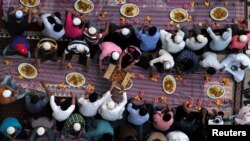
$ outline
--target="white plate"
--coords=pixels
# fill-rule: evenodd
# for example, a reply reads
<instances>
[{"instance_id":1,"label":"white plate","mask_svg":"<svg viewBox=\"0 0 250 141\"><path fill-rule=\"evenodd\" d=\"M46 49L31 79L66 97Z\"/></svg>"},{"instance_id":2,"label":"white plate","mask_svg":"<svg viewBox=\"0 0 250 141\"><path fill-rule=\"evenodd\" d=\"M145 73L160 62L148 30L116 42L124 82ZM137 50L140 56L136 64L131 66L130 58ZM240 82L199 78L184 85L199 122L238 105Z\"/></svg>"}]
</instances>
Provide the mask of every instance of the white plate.
<instances>
[{"instance_id":1,"label":"white plate","mask_svg":"<svg viewBox=\"0 0 250 141\"><path fill-rule=\"evenodd\" d=\"M176 88L176 82L175 78L171 75L166 75L163 79L162 84L164 92L168 94L173 94ZM173 82L174 87L173 85L173 91L171 92L169 92L165 89L164 84L166 80L167 79L171 79Z\"/></svg>"},{"instance_id":2,"label":"white plate","mask_svg":"<svg viewBox=\"0 0 250 141\"><path fill-rule=\"evenodd\" d=\"M129 3L122 5L120 9L120 13L125 17L135 17L139 14L139 10L140 11L138 6L134 4L130 3ZM128 6L129 7L132 6L136 9L133 10L136 10L134 14L130 16L131 15L126 15L125 10Z\"/></svg>"},{"instance_id":3,"label":"white plate","mask_svg":"<svg viewBox=\"0 0 250 141\"><path fill-rule=\"evenodd\" d=\"M183 22L187 20L188 16L188 12L184 9L180 8L176 8L176 9L171 10L170 15L171 20L173 20L175 22ZM175 13L179 13L178 12L182 13L185 17L184 19L180 20L179 20L175 18Z\"/></svg>"},{"instance_id":4,"label":"white plate","mask_svg":"<svg viewBox=\"0 0 250 141\"><path fill-rule=\"evenodd\" d=\"M28 79L33 79L37 76L38 72L37 74L37 69L32 65L28 63L22 63L18 66L18 70L19 74L20 74L24 77ZM34 69L35 73L33 76L27 76L22 70L22 69L24 66L28 66L27 65L32 67Z\"/></svg>"},{"instance_id":5,"label":"white plate","mask_svg":"<svg viewBox=\"0 0 250 141\"><path fill-rule=\"evenodd\" d=\"M133 82L134 81L130 80L131 81L131 85L128 87L123 90L128 90L132 88L133 84ZM120 85L115 85L115 88L119 90L121 90L121 89Z\"/></svg>"},{"instance_id":6,"label":"white plate","mask_svg":"<svg viewBox=\"0 0 250 141\"><path fill-rule=\"evenodd\" d=\"M71 72L73 73L69 73L66 77L67 78L65 78L67 83L71 86L76 87L80 87L84 85L86 80L84 76L82 74L75 72ZM68 77L71 75L79 75L83 80L83 82L77 85L75 85L69 82L68 79Z\"/></svg>"},{"instance_id":7,"label":"white plate","mask_svg":"<svg viewBox=\"0 0 250 141\"><path fill-rule=\"evenodd\" d=\"M228 15L228 10L226 8L222 7L217 7L213 8L210 12L210 15L212 19L219 21L222 21L224 20L228 17L229 13ZM217 19L216 16L215 18L213 14L215 10L219 9L219 8L223 9L226 13L226 16L220 19Z\"/></svg>"},{"instance_id":8,"label":"white plate","mask_svg":"<svg viewBox=\"0 0 250 141\"><path fill-rule=\"evenodd\" d=\"M218 84L214 84L216 85L212 85L208 87L206 92L208 97L212 98L213 99L217 99L223 97L223 96L225 93L225 88L222 86ZM221 96L217 97L214 97L209 94L210 93L209 90L213 87L217 87L217 86L221 88L223 90L223 94L222 92Z\"/></svg>"},{"instance_id":9,"label":"white plate","mask_svg":"<svg viewBox=\"0 0 250 141\"><path fill-rule=\"evenodd\" d=\"M36 0L36 3L34 5L26 4L24 2L25 0L21 0L20 1L20 3L25 6L28 7L35 7L39 5L40 4L40 0ZM28 1L30 0L26 0L27 1Z\"/></svg>"},{"instance_id":10,"label":"white plate","mask_svg":"<svg viewBox=\"0 0 250 141\"><path fill-rule=\"evenodd\" d=\"M74 7L77 11L81 13L86 13L84 14L89 13L94 10L94 6L93 2L92 2L89 0L77 0L74 5ZM91 9L84 11L80 9L79 8L77 4L77 3L81 1L87 2L91 5Z\"/></svg>"}]
</instances>

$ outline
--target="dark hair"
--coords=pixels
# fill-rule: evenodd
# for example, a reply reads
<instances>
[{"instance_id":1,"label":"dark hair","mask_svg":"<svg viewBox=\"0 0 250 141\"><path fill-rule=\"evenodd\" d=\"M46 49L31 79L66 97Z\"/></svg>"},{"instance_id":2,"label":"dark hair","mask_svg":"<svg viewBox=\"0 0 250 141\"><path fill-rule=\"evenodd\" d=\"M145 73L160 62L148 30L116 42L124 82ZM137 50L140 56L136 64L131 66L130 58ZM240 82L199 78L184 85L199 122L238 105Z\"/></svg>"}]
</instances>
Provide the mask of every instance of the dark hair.
<instances>
[{"instance_id":1,"label":"dark hair","mask_svg":"<svg viewBox=\"0 0 250 141\"><path fill-rule=\"evenodd\" d=\"M61 19L61 15L60 12L55 12L54 14L57 18Z\"/></svg>"},{"instance_id":2,"label":"dark hair","mask_svg":"<svg viewBox=\"0 0 250 141\"><path fill-rule=\"evenodd\" d=\"M61 24L55 24L53 28L55 32L59 32L63 29L63 25Z\"/></svg>"},{"instance_id":3,"label":"dark hair","mask_svg":"<svg viewBox=\"0 0 250 141\"><path fill-rule=\"evenodd\" d=\"M89 101L93 103L94 102L97 100L98 96L96 92L92 92L94 93L90 94L89 99Z\"/></svg>"},{"instance_id":4,"label":"dark hair","mask_svg":"<svg viewBox=\"0 0 250 141\"><path fill-rule=\"evenodd\" d=\"M133 136L129 136L125 138L126 139L122 141L137 141L137 138Z\"/></svg>"},{"instance_id":5,"label":"dark hair","mask_svg":"<svg viewBox=\"0 0 250 141\"><path fill-rule=\"evenodd\" d=\"M151 26L148 30L148 34L151 36L155 35L156 31L157 33L157 29L154 25L152 28Z\"/></svg>"},{"instance_id":6,"label":"dark hair","mask_svg":"<svg viewBox=\"0 0 250 141\"><path fill-rule=\"evenodd\" d=\"M102 140L103 141L112 141L113 139L113 135L110 133L105 133L104 135L103 133Z\"/></svg>"},{"instance_id":7,"label":"dark hair","mask_svg":"<svg viewBox=\"0 0 250 141\"><path fill-rule=\"evenodd\" d=\"M30 97L30 101L32 104L36 104L39 100L39 96L34 94L31 94Z\"/></svg>"},{"instance_id":8,"label":"dark hair","mask_svg":"<svg viewBox=\"0 0 250 141\"><path fill-rule=\"evenodd\" d=\"M139 110L139 115L141 116L145 116L147 113L147 109L145 107L141 106Z\"/></svg>"},{"instance_id":9,"label":"dark hair","mask_svg":"<svg viewBox=\"0 0 250 141\"><path fill-rule=\"evenodd\" d=\"M217 113L217 114L223 117L224 116L224 112L220 111Z\"/></svg>"},{"instance_id":10,"label":"dark hair","mask_svg":"<svg viewBox=\"0 0 250 141\"><path fill-rule=\"evenodd\" d=\"M214 75L216 73L216 69L212 67L210 67L206 70L207 74L212 75Z\"/></svg>"},{"instance_id":11,"label":"dark hair","mask_svg":"<svg viewBox=\"0 0 250 141\"><path fill-rule=\"evenodd\" d=\"M192 68L194 64L195 63L191 60L189 59L185 59L187 60L183 60L180 64L180 67L181 71L189 71L191 67Z\"/></svg>"},{"instance_id":12,"label":"dark hair","mask_svg":"<svg viewBox=\"0 0 250 141\"><path fill-rule=\"evenodd\" d=\"M47 19L50 24L52 24L56 23L55 19L51 16L48 16Z\"/></svg>"},{"instance_id":13,"label":"dark hair","mask_svg":"<svg viewBox=\"0 0 250 141\"><path fill-rule=\"evenodd\" d=\"M241 63L240 67L243 71L244 70L248 67L246 66Z\"/></svg>"},{"instance_id":14,"label":"dark hair","mask_svg":"<svg viewBox=\"0 0 250 141\"><path fill-rule=\"evenodd\" d=\"M134 51L132 54L132 56L134 60L139 59L140 59L140 53L138 51Z\"/></svg>"},{"instance_id":15,"label":"dark hair","mask_svg":"<svg viewBox=\"0 0 250 141\"><path fill-rule=\"evenodd\" d=\"M71 104L71 100L67 99L65 101L61 102L60 101L60 106L62 110L67 110L68 108Z\"/></svg>"},{"instance_id":16,"label":"dark hair","mask_svg":"<svg viewBox=\"0 0 250 141\"><path fill-rule=\"evenodd\" d=\"M165 122L167 122L171 119L171 115L168 113L167 113L162 116L164 117L162 117Z\"/></svg>"}]
</instances>

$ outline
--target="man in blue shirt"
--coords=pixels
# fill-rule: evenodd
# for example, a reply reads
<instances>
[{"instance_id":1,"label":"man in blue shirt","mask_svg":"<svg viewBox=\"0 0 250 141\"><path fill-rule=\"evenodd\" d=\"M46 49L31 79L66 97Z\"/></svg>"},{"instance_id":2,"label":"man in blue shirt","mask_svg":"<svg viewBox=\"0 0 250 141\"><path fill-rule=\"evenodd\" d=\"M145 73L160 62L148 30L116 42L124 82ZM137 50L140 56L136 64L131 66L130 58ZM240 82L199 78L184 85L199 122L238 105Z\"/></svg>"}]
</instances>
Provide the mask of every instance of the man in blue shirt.
<instances>
[{"instance_id":1,"label":"man in blue shirt","mask_svg":"<svg viewBox=\"0 0 250 141\"><path fill-rule=\"evenodd\" d=\"M2 134L1 141L5 141L14 140L17 138L21 138L23 139L27 137L26 133L25 132L22 127L21 123L19 122L17 118L13 117L6 117L2 122L0 126L0 133ZM23 135L22 136L22 137L19 136Z\"/></svg>"},{"instance_id":2,"label":"man in blue shirt","mask_svg":"<svg viewBox=\"0 0 250 141\"><path fill-rule=\"evenodd\" d=\"M32 90L28 90L27 94L25 98L25 103L26 109L29 113L33 113L35 114L40 113L47 104L49 100L51 94L47 87L46 83L42 82L41 83L44 88L45 88L46 92L47 93L40 92L42 91Z\"/></svg>"},{"instance_id":3,"label":"man in blue shirt","mask_svg":"<svg viewBox=\"0 0 250 141\"><path fill-rule=\"evenodd\" d=\"M140 49L145 52L154 51L156 48L157 42L159 41L160 37L160 33L158 29L154 26L149 25L149 23L148 22L144 22L142 25L142 26L139 32L137 32L137 37L140 41ZM148 29L146 32L145 29L148 28Z\"/></svg>"}]
</instances>

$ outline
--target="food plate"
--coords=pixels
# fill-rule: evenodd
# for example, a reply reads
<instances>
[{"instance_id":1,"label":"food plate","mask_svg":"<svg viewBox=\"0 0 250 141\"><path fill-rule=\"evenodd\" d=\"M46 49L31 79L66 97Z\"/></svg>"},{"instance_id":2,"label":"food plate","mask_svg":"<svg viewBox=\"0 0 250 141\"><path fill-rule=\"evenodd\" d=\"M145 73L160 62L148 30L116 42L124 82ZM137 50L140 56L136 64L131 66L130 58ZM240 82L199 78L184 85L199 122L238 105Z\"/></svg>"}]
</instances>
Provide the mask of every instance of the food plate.
<instances>
[{"instance_id":1,"label":"food plate","mask_svg":"<svg viewBox=\"0 0 250 141\"><path fill-rule=\"evenodd\" d=\"M21 63L18 67L18 72L24 77L28 79L33 79L37 76L38 72L37 74L37 69L32 65L28 63Z\"/></svg>"},{"instance_id":2,"label":"food plate","mask_svg":"<svg viewBox=\"0 0 250 141\"><path fill-rule=\"evenodd\" d=\"M28 7L35 7L39 5L40 4L40 0L20 0L20 3L25 6Z\"/></svg>"},{"instance_id":3,"label":"food plate","mask_svg":"<svg viewBox=\"0 0 250 141\"><path fill-rule=\"evenodd\" d=\"M225 88L223 86L216 84L217 85L212 85L208 87L207 92L207 96L213 99L217 99L222 97L225 93Z\"/></svg>"},{"instance_id":4,"label":"food plate","mask_svg":"<svg viewBox=\"0 0 250 141\"><path fill-rule=\"evenodd\" d=\"M73 73L69 73L66 77L66 82L71 86L76 87L80 87L84 85L85 83L85 78L82 74L75 72L71 72Z\"/></svg>"},{"instance_id":5,"label":"food plate","mask_svg":"<svg viewBox=\"0 0 250 141\"><path fill-rule=\"evenodd\" d=\"M170 18L175 22L183 22L187 20L188 16L188 12L184 9L180 8L175 8L177 9L173 9L170 13Z\"/></svg>"},{"instance_id":6,"label":"food plate","mask_svg":"<svg viewBox=\"0 0 250 141\"><path fill-rule=\"evenodd\" d=\"M173 94L174 90L175 92L176 86L176 82L175 78L171 75L166 75L163 80L162 83L163 89L165 92L165 93L169 94Z\"/></svg>"},{"instance_id":7,"label":"food plate","mask_svg":"<svg viewBox=\"0 0 250 141\"><path fill-rule=\"evenodd\" d=\"M139 13L139 7L136 5L131 3L127 3L127 4L122 5L120 9L120 13L125 17L134 17L138 15Z\"/></svg>"},{"instance_id":8,"label":"food plate","mask_svg":"<svg viewBox=\"0 0 250 141\"><path fill-rule=\"evenodd\" d=\"M91 0L77 0L74 5L74 7L78 12L83 13L90 13L92 10L93 12L94 6L93 2L89 1Z\"/></svg>"},{"instance_id":9,"label":"food plate","mask_svg":"<svg viewBox=\"0 0 250 141\"><path fill-rule=\"evenodd\" d=\"M125 89L123 90L128 90L132 88L133 84L132 80L131 79L127 82L129 83L127 84ZM117 84L115 86L116 89L121 90L121 85Z\"/></svg>"},{"instance_id":10,"label":"food plate","mask_svg":"<svg viewBox=\"0 0 250 141\"><path fill-rule=\"evenodd\" d=\"M210 16L212 17L212 19L219 21L225 20L228 16L228 10L226 8L222 7L217 7L213 8L210 12Z\"/></svg>"}]
</instances>

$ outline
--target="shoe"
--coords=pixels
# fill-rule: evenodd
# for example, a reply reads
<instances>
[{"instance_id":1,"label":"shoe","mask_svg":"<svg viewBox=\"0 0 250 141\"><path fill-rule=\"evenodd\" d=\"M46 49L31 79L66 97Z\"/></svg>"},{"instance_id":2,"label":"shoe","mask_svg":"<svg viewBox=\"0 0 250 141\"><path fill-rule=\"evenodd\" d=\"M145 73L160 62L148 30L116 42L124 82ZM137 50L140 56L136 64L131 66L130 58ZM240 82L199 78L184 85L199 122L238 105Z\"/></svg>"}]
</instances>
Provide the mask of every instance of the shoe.
<instances>
[{"instance_id":1,"label":"shoe","mask_svg":"<svg viewBox=\"0 0 250 141\"><path fill-rule=\"evenodd\" d=\"M244 97L250 99L250 88L248 88L243 91Z\"/></svg>"},{"instance_id":2,"label":"shoe","mask_svg":"<svg viewBox=\"0 0 250 141\"><path fill-rule=\"evenodd\" d=\"M243 102L245 106L249 104L250 104L250 100L247 100L243 101Z\"/></svg>"}]
</instances>

